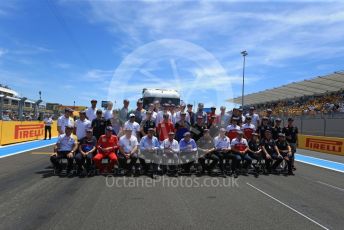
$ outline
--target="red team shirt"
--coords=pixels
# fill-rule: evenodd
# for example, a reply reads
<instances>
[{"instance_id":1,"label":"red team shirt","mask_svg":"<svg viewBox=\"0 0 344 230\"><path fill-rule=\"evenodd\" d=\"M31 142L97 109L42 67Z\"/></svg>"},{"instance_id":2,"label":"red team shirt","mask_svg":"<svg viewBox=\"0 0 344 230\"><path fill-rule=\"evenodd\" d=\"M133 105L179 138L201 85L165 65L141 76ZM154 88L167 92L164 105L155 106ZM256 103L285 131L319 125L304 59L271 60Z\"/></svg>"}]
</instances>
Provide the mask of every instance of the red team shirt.
<instances>
[{"instance_id":1,"label":"red team shirt","mask_svg":"<svg viewBox=\"0 0 344 230\"><path fill-rule=\"evenodd\" d=\"M252 124L244 124L241 129L243 131L244 137L248 140L250 140L252 137L252 135L255 131L256 130L254 125Z\"/></svg>"},{"instance_id":2,"label":"red team shirt","mask_svg":"<svg viewBox=\"0 0 344 230\"><path fill-rule=\"evenodd\" d=\"M113 151L111 152L115 152L119 147L118 144L118 140L117 136L113 135L112 134L110 138L106 137L106 135L103 135L99 138L97 146L99 152L101 153L100 148L100 147L104 148L113 147Z\"/></svg>"},{"instance_id":3,"label":"red team shirt","mask_svg":"<svg viewBox=\"0 0 344 230\"><path fill-rule=\"evenodd\" d=\"M237 137L237 131L241 130L240 126L236 125L231 125L227 126L227 135L230 140L232 140Z\"/></svg>"},{"instance_id":4,"label":"red team shirt","mask_svg":"<svg viewBox=\"0 0 344 230\"><path fill-rule=\"evenodd\" d=\"M174 132L174 126L172 122L162 122L158 124L157 131L159 134L159 140L162 141L163 141L168 138L169 131L170 132Z\"/></svg>"},{"instance_id":5,"label":"red team shirt","mask_svg":"<svg viewBox=\"0 0 344 230\"><path fill-rule=\"evenodd\" d=\"M231 144L231 148L236 150L239 151L243 151L248 147L248 143L246 139L245 138L241 138L241 140L239 140L236 138L232 140Z\"/></svg>"}]
</instances>

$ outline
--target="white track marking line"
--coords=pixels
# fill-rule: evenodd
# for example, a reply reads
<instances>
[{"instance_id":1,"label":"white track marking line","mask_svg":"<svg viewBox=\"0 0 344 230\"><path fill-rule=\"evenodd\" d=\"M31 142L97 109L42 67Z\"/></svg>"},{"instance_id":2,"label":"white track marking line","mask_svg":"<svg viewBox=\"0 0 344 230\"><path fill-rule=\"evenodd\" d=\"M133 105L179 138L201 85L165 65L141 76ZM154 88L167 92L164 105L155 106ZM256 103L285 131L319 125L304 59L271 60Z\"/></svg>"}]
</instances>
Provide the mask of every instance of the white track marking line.
<instances>
[{"instance_id":1,"label":"white track marking line","mask_svg":"<svg viewBox=\"0 0 344 230\"><path fill-rule=\"evenodd\" d=\"M334 186L323 182L321 181L315 181L318 183L326 186L329 187L336 189L340 191L344 192L344 189L339 187Z\"/></svg>"},{"instance_id":2,"label":"white track marking line","mask_svg":"<svg viewBox=\"0 0 344 230\"><path fill-rule=\"evenodd\" d=\"M279 203L288 208L296 213L300 215L317 225L323 229L329 230L330 229L322 225L316 221L311 218L300 212L288 205L284 203L276 198L275 198L267 193L256 187L247 182L246 184L263 194Z\"/></svg>"},{"instance_id":3,"label":"white track marking line","mask_svg":"<svg viewBox=\"0 0 344 230\"><path fill-rule=\"evenodd\" d=\"M314 166L330 170L342 173L344 173L344 172L343 170L339 170L332 168L324 166L318 164L310 163L306 161L298 160L295 159L295 161L297 161L305 164Z\"/></svg>"}]
</instances>

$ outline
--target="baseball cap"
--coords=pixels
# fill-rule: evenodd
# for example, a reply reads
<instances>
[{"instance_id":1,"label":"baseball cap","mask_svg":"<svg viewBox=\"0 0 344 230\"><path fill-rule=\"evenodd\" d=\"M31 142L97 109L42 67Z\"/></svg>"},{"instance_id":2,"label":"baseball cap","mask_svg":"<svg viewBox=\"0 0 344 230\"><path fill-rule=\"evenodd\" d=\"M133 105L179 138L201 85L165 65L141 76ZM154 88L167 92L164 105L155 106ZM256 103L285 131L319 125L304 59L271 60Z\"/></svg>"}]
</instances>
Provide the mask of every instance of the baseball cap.
<instances>
[{"instance_id":1,"label":"baseball cap","mask_svg":"<svg viewBox=\"0 0 344 230\"><path fill-rule=\"evenodd\" d=\"M265 116L261 119L264 120L268 120L269 118Z\"/></svg>"},{"instance_id":2,"label":"baseball cap","mask_svg":"<svg viewBox=\"0 0 344 230\"><path fill-rule=\"evenodd\" d=\"M276 121L281 122L282 121L281 118L276 118L275 122Z\"/></svg>"},{"instance_id":3,"label":"baseball cap","mask_svg":"<svg viewBox=\"0 0 344 230\"><path fill-rule=\"evenodd\" d=\"M153 128L149 128L148 131L155 131L155 129Z\"/></svg>"},{"instance_id":4,"label":"baseball cap","mask_svg":"<svg viewBox=\"0 0 344 230\"><path fill-rule=\"evenodd\" d=\"M93 132L93 129L92 128L88 128L87 127L86 132Z\"/></svg>"},{"instance_id":5,"label":"baseball cap","mask_svg":"<svg viewBox=\"0 0 344 230\"><path fill-rule=\"evenodd\" d=\"M128 116L131 118L131 117L135 117L135 115L136 114L132 113Z\"/></svg>"},{"instance_id":6,"label":"baseball cap","mask_svg":"<svg viewBox=\"0 0 344 230\"><path fill-rule=\"evenodd\" d=\"M176 134L172 131L171 131L167 134L172 135Z\"/></svg>"},{"instance_id":7,"label":"baseball cap","mask_svg":"<svg viewBox=\"0 0 344 230\"><path fill-rule=\"evenodd\" d=\"M279 133L278 136L281 137L285 137L285 134L283 133Z\"/></svg>"},{"instance_id":8,"label":"baseball cap","mask_svg":"<svg viewBox=\"0 0 344 230\"><path fill-rule=\"evenodd\" d=\"M269 112L272 112L272 109L268 109L265 111Z\"/></svg>"},{"instance_id":9,"label":"baseball cap","mask_svg":"<svg viewBox=\"0 0 344 230\"><path fill-rule=\"evenodd\" d=\"M106 129L108 131L112 131L113 130L112 126L107 126Z\"/></svg>"},{"instance_id":10,"label":"baseball cap","mask_svg":"<svg viewBox=\"0 0 344 230\"><path fill-rule=\"evenodd\" d=\"M238 130L237 133L238 135L242 135L244 133L240 130Z\"/></svg>"},{"instance_id":11,"label":"baseball cap","mask_svg":"<svg viewBox=\"0 0 344 230\"><path fill-rule=\"evenodd\" d=\"M238 121L240 119L237 117L233 117L232 120L234 121Z\"/></svg>"},{"instance_id":12,"label":"baseball cap","mask_svg":"<svg viewBox=\"0 0 344 230\"><path fill-rule=\"evenodd\" d=\"M186 115L186 112L182 112L179 114L183 115Z\"/></svg>"}]
</instances>

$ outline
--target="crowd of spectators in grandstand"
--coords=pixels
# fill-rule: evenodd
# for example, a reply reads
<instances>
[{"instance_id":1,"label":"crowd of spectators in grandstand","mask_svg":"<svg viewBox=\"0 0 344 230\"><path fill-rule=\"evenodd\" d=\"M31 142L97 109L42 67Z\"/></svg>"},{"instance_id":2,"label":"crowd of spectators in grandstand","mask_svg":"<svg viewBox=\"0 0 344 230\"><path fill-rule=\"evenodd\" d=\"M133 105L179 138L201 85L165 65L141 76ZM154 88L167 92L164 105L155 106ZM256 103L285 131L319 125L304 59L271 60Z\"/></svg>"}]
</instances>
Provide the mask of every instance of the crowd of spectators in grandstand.
<instances>
[{"instance_id":1,"label":"crowd of spectators in grandstand","mask_svg":"<svg viewBox=\"0 0 344 230\"><path fill-rule=\"evenodd\" d=\"M262 115L267 108L271 108L273 110L273 114L280 116L291 116L312 115L323 114L344 113L344 90L340 90L340 91L323 95L304 96L304 97L294 99L284 100L276 102L262 104L256 105L257 111Z\"/></svg>"}]
</instances>

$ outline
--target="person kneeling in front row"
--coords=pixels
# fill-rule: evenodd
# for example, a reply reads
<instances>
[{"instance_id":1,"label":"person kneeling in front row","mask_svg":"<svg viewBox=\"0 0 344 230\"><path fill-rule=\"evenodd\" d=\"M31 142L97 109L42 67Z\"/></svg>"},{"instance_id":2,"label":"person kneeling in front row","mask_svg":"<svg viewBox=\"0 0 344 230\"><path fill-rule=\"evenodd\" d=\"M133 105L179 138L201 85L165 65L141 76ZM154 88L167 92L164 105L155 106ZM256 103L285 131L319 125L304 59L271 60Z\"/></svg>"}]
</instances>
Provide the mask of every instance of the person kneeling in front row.
<instances>
[{"instance_id":1,"label":"person kneeling in front row","mask_svg":"<svg viewBox=\"0 0 344 230\"><path fill-rule=\"evenodd\" d=\"M60 161L62 158L66 158L68 162L67 165L67 173L70 177L72 175L72 171L73 165L74 154L78 147L77 143L75 139L72 135L72 130L73 132L74 127L71 125L65 127L65 133L60 135L54 148L54 154L51 155L50 160L52 163L57 174L60 174L62 170L62 166Z\"/></svg>"},{"instance_id":2,"label":"person kneeling in front row","mask_svg":"<svg viewBox=\"0 0 344 230\"><path fill-rule=\"evenodd\" d=\"M97 147L98 153L94 156L93 160L97 168L98 170L99 168L100 173L110 172L114 169L114 165L119 163L118 162L116 152L118 149L118 137L112 134L113 129L112 126L107 126L106 129L105 135L101 135L98 141ZM107 158L108 158L109 162L106 169L103 167L102 160L102 159Z\"/></svg>"},{"instance_id":3,"label":"person kneeling in front row","mask_svg":"<svg viewBox=\"0 0 344 230\"><path fill-rule=\"evenodd\" d=\"M75 157L76 163L78 165L78 169L77 171L78 175L79 175L83 176L83 172L85 168L86 169L86 173L90 176L92 175L92 169L91 171L92 164L92 160L95 154L96 150L97 140L93 135L93 130L89 127L86 131L86 136L79 141L79 146L78 150L79 150ZM86 164L85 166L85 162L86 160Z\"/></svg>"}]
</instances>

